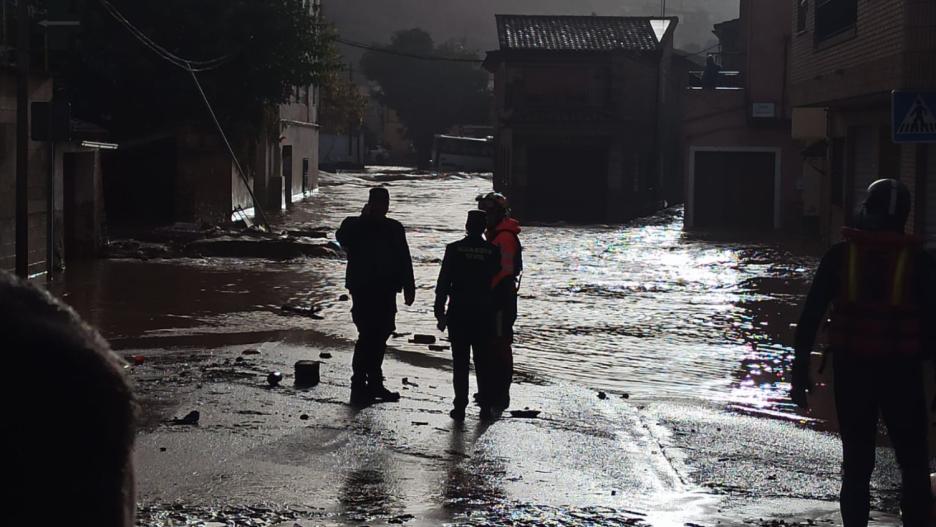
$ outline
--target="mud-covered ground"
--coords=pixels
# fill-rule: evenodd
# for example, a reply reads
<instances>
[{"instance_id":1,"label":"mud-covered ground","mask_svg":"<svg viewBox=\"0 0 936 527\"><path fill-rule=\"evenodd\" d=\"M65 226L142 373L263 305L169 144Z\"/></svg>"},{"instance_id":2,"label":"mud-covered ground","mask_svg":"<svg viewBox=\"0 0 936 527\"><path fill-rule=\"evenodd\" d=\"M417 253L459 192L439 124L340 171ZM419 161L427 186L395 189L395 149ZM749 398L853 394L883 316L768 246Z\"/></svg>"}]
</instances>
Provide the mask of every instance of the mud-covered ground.
<instances>
[{"instance_id":1,"label":"mud-covered ground","mask_svg":"<svg viewBox=\"0 0 936 527\"><path fill-rule=\"evenodd\" d=\"M710 525L835 525L840 452L826 386L818 392L814 412L805 415L789 406L783 373L790 359L789 340L814 256L794 243L729 242L684 235L678 208L625 226L533 226L524 232L526 270L516 350L518 373L510 408L542 411L536 419L505 416L489 424L472 415L460 426L447 417L451 399L449 352L410 343L406 334L392 340L385 371L390 386L403 392L403 401L356 410L347 404L354 330L342 287L343 263L337 259L191 258L101 261L71 268L57 292L100 328L120 353L138 363L129 369L144 410L137 452L141 525ZM457 239L475 194L490 187L488 178L470 175L440 176L371 171L365 174L325 175L320 193L275 221L284 229L334 229L342 217L359 211L370 184L388 185L394 201L393 214L408 226L419 288L417 305L400 309L399 332L433 334L431 294L444 243ZM897 486L892 454L882 447L874 483L874 508L894 512ZM300 359L322 360L322 384L308 390L292 386L292 365ZM288 375L281 387L269 388L265 378L274 370ZM173 423L195 409L201 414L197 425ZM876 512L878 525L895 525L895 517Z\"/></svg>"}]
</instances>

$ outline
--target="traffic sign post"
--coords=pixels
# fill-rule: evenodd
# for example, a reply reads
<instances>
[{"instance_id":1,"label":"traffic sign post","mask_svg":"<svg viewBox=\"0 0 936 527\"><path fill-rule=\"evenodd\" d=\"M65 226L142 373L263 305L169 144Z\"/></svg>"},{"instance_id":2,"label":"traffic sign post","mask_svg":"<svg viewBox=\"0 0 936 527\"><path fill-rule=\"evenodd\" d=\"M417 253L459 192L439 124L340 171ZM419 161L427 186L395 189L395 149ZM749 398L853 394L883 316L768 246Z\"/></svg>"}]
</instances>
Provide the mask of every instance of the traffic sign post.
<instances>
[{"instance_id":1,"label":"traffic sign post","mask_svg":"<svg viewBox=\"0 0 936 527\"><path fill-rule=\"evenodd\" d=\"M894 91L892 95L892 131L894 143L936 143L936 92L922 92Z\"/></svg>"}]
</instances>

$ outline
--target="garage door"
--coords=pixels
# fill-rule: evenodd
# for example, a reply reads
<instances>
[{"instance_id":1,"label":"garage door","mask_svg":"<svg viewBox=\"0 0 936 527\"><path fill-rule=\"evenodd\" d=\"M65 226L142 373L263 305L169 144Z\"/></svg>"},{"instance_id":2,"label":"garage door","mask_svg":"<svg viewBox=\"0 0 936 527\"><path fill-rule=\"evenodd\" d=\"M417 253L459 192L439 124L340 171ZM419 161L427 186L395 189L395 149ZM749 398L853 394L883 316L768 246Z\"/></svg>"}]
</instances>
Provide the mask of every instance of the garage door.
<instances>
[{"instance_id":1,"label":"garage door","mask_svg":"<svg viewBox=\"0 0 936 527\"><path fill-rule=\"evenodd\" d=\"M761 231L774 230L776 154L772 152L696 152L695 157L693 214L692 223L694 228L704 230Z\"/></svg>"}]
</instances>

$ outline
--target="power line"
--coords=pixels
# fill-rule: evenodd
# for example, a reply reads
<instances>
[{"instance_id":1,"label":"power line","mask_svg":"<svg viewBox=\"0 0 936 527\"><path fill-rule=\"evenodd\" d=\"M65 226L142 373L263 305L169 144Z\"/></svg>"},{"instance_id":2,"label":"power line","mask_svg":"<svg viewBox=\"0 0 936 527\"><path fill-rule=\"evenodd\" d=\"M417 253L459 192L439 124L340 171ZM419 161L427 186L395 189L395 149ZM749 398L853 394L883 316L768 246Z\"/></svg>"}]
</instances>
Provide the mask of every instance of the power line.
<instances>
[{"instance_id":1,"label":"power line","mask_svg":"<svg viewBox=\"0 0 936 527\"><path fill-rule=\"evenodd\" d=\"M365 50L370 51L419 60L463 63L480 64L484 62L482 59L476 59L456 57L449 57L408 53L348 40L340 38L335 38L336 42L348 46Z\"/></svg>"},{"instance_id":2,"label":"power line","mask_svg":"<svg viewBox=\"0 0 936 527\"><path fill-rule=\"evenodd\" d=\"M187 71L190 75L227 149L253 203L256 215L260 217L263 226L270 232L270 226L262 207L258 202L249 181L229 140L198 78L197 73L219 68L227 63L233 55L229 55L206 61L195 61L182 58L176 55L159 45L144 33L138 29L128 20L112 5L106 0L100 0L105 9L117 20L136 38L149 49L171 64Z\"/></svg>"},{"instance_id":3,"label":"power line","mask_svg":"<svg viewBox=\"0 0 936 527\"><path fill-rule=\"evenodd\" d=\"M193 60L180 57L154 41L142 31L133 24L114 6L108 0L100 0L100 2L112 17L120 23L138 40L145 46L168 62L186 71L193 70L200 72L216 69L226 64L232 59L234 55L227 55L208 60Z\"/></svg>"}]
</instances>

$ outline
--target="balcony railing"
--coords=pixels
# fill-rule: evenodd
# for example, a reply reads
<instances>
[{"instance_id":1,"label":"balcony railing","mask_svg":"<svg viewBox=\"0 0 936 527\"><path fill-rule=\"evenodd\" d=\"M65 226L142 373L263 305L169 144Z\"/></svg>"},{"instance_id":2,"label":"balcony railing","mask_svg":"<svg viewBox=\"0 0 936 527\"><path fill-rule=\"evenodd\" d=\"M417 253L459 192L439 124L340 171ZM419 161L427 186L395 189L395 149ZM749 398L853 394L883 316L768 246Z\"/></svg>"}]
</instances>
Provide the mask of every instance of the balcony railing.
<instances>
[{"instance_id":1,"label":"balcony railing","mask_svg":"<svg viewBox=\"0 0 936 527\"><path fill-rule=\"evenodd\" d=\"M738 71L721 70L715 77L714 82L706 86L704 71L690 71L688 87L691 89L725 89L736 90L744 88L744 80L742 72Z\"/></svg>"}]
</instances>

